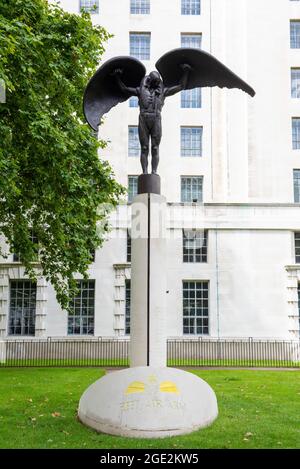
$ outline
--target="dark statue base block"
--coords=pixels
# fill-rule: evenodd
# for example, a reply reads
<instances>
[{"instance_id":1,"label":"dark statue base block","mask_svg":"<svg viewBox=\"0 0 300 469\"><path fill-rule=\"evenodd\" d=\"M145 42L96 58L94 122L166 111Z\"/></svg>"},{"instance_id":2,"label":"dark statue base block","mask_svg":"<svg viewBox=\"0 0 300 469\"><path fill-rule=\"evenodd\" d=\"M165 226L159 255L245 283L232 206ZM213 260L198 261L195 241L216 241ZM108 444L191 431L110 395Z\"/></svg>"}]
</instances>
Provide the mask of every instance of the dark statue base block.
<instances>
[{"instance_id":1,"label":"dark statue base block","mask_svg":"<svg viewBox=\"0 0 300 469\"><path fill-rule=\"evenodd\" d=\"M138 194L151 193L160 195L161 191L161 183L160 176L156 174L143 174L138 177Z\"/></svg>"}]
</instances>

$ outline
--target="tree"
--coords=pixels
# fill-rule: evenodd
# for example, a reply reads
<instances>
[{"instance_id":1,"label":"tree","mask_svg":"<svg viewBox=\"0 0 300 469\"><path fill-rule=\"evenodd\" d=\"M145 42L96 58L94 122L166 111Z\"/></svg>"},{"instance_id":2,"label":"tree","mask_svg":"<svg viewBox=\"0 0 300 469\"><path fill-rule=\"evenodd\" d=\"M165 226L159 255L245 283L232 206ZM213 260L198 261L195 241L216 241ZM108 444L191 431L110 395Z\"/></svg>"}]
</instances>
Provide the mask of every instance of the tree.
<instances>
[{"instance_id":1,"label":"tree","mask_svg":"<svg viewBox=\"0 0 300 469\"><path fill-rule=\"evenodd\" d=\"M58 301L67 308L70 290L75 286L74 274L78 273L86 277L88 267L91 262L91 252L102 244L108 227L106 223L102 223L103 230L96 229L99 223L106 220L110 207L115 206L124 190L114 179L110 165L98 157L98 150L104 147L105 143L97 140L84 120L82 109L82 96L89 77L93 74L104 50L103 44L110 36L102 27L92 25L89 14L85 13L78 15L67 13L57 5L51 5L45 0L0 0L0 78L6 83L6 103L0 105L0 232L6 239L11 252L18 252L29 276L35 279L36 271L32 262L36 261L36 245L31 235L33 231L38 240L40 264L43 276L54 285Z\"/></svg>"}]
</instances>

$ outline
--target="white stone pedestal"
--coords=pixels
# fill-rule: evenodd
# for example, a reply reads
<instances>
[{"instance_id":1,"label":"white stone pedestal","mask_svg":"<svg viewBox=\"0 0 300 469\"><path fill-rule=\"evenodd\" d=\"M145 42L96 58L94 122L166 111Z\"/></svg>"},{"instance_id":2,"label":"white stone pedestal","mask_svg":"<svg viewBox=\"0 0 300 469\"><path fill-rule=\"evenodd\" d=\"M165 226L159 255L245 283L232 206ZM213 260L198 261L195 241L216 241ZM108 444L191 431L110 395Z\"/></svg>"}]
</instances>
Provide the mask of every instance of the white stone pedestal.
<instances>
[{"instance_id":1,"label":"white stone pedestal","mask_svg":"<svg viewBox=\"0 0 300 469\"><path fill-rule=\"evenodd\" d=\"M132 246L131 261L131 316L130 347L130 366L150 366L159 367L166 366L166 242L166 199L160 195L152 194L142 194L135 197L132 206L132 216L131 239Z\"/></svg>"},{"instance_id":2,"label":"white stone pedestal","mask_svg":"<svg viewBox=\"0 0 300 469\"><path fill-rule=\"evenodd\" d=\"M191 373L166 367L166 267L166 199L158 194L141 194L135 197L132 206L132 225L131 229L132 245L131 291L131 321L130 362L131 368L107 374L89 387L80 399L78 415L81 422L101 432L124 436L153 438L184 434L208 426L218 415L217 401L214 392L206 382ZM151 183L150 176L141 181L141 185Z\"/></svg>"},{"instance_id":3,"label":"white stone pedestal","mask_svg":"<svg viewBox=\"0 0 300 469\"><path fill-rule=\"evenodd\" d=\"M130 437L147 438L159 438L189 433L209 425L215 420L218 414L217 402L214 392L206 382L193 374L181 370L169 368L137 367L110 373L93 383L85 392L80 399L78 416L81 422L98 431L110 434Z\"/></svg>"}]
</instances>

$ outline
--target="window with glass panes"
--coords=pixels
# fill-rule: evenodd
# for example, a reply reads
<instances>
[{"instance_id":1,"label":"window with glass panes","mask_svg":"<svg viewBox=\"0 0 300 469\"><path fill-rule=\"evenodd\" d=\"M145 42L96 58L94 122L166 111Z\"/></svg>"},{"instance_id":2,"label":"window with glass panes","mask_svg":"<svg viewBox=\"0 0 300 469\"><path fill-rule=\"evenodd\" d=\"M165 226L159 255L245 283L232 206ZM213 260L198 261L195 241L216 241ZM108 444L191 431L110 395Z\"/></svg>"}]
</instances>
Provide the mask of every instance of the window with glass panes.
<instances>
[{"instance_id":1,"label":"window with glass panes","mask_svg":"<svg viewBox=\"0 0 300 469\"><path fill-rule=\"evenodd\" d=\"M183 157L187 156L188 157L202 157L202 135L203 131L202 127L181 127L181 156Z\"/></svg>"},{"instance_id":2,"label":"window with glass panes","mask_svg":"<svg viewBox=\"0 0 300 469\"><path fill-rule=\"evenodd\" d=\"M183 262L188 263L196 263L207 262L207 230L189 230L183 229Z\"/></svg>"},{"instance_id":3,"label":"window with glass panes","mask_svg":"<svg viewBox=\"0 0 300 469\"><path fill-rule=\"evenodd\" d=\"M300 169L297 169L293 171L294 185L294 202L296 203L300 203Z\"/></svg>"},{"instance_id":4,"label":"window with glass panes","mask_svg":"<svg viewBox=\"0 0 300 469\"><path fill-rule=\"evenodd\" d=\"M127 262L131 262L131 247L132 249L131 237L130 230L127 230Z\"/></svg>"},{"instance_id":5,"label":"window with glass panes","mask_svg":"<svg viewBox=\"0 0 300 469\"><path fill-rule=\"evenodd\" d=\"M181 47L184 48L192 48L201 49L202 41L202 34L197 33L193 34L189 33L182 33L181 36Z\"/></svg>"},{"instance_id":6,"label":"window with glass panes","mask_svg":"<svg viewBox=\"0 0 300 469\"><path fill-rule=\"evenodd\" d=\"M137 108L138 106L138 98L134 96L130 98L129 101L129 107L133 108Z\"/></svg>"},{"instance_id":7,"label":"window with glass panes","mask_svg":"<svg viewBox=\"0 0 300 469\"><path fill-rule=\"evenodd\" d=\"M137 195L138 191L138 176L128 176L128 202L132 202L133 198Z\"/></svg>"},{"instance_id":8,"label":"window with glass panes","mask_svg":"<svg viewBox=\"0 0 300 469\"><path fill-rule=\"evenodd\" d=\"M183 203L202 202L203 198L203 176L182 176L181 179L181 202Z\"/></svg>"},{"instance_id":9,"label":"window with glass panes","mask_svg":"<svg viewBox=\"0 0 300 469\"><path fill-rule=\"evenodd\" d=\"M130 54L131 56L141 60L149 60L150 58L150 42L151 34L149 33L130 33Z\"/></svg>"},{"instance_id":10,"label":"window with glass panes","mask_svg":"<svg viewBox=\"0 0 300 469\"><path fill-rule=\"evenodd\" d=\"M200 0L181 0L181 14L184 15L200 15L201 5L201 4Z\"/></svg>"},{"instance_id":11,"label":"window with glass panes","mask_svg":"<svg viewBox=\"0 0 300 469\"><path fill-rule=\"evenodd\" d=\"M129 126L128 129L128 155L131 156L139 156L140 154L140 145L138 131L138 127L136 126Z\"/></svg>"},{"instance_id":12,"label":"window with glass panes","mask_svg":"<svg viewBox=\"0 0 300 469\"><path fill-rule=\"evenodd\" d=\"M291 48L300 48L300 21L298 20L293 20L291 21L290 22L290 44Z\"/></svg>"},{"instance_id":13,"label":"window with glass panes","mask_svg":"<svg viewBox=\"0 0 300 469\"><path fill-rule=\"evenodd\" d=\"M76 294L69 304L70 308L68 315L68 335L93 335L94 333L95 298L95 280L78 280L77 283L78 290Z\"/></svg>"},{"instance_id":14,"label":"window with glass panes","mask_svg":"<svg viewBox=\"0 0 300 469\"><path fill-rule=\"evenodd\" d=\"M295 239L295 261L296 263L300 263L300 232L296 232L294 235Z\"/></svg>"},{"instance_id":15,"label":"window with glass panes","mask_svg":"<svg viewBox=\"0 0 300 469\"><path fill-rule=\"evenodd\" d=\"M133 14L150 14L150 0L131 0L130 3L130 13Z\"/></svg>"},{"instance_id":16,"label":"window with glass panes","mask_svg":"<svg viewBox=\"0 0 300 469\"><path fill-rule=\"evenodd\" d=\"M80 10L83 10L92 14L98 14L99 12L99 0L80 0Z\"/></svg>"},{"instance_id":17,"label":"window with glass panes","mask_svg":"<svg viewBox=\"0 0 300 469\"><path fill-rule=\"evenodd\" d=\"M131 295L131 280L127 279L125 282L125 334L130 334L130 315Z\"/></svg>"},{"instance_id":18,"label":"window with glass panes","mask_svg":"<svg viewBox=\"0 0 300 469\"><path fill-rule=\"evenodd\" d=\"M292 121L292 145L293 149L300 149L300 118L293 118Z\"/></svg>"},{"instance_id":19,"label":"window with glass panes","mask_svg":"<svg viewBox=\"0 0 300 469\"><path fill-rule=\"evenodd\" d=\"M202 334L209 334L209 281L183 281L183 334L193 335Z\"/></svg>"},{"instance_id":20,"label":"window with glass panes","mask_svg":"<svg viewBox=\"0 0 300 469\"><path fill-rule=\"evenodd\" d=\"M191 90L185 90L181 91L181 108L201 108L201 88L195 88Z\"/></svg>"},{"instance_id":21,"label":"window with glass panes","mask_svg":"<svg viewBox=\"0 0 300 469\"><path fill-rule=\"evenodd\" d=\"M292 68L291 71L291 94L292 98L300 98L300 68Z\"/></svg>"},{"instance_id":22,"label":"window with glass panes","mask_svg":"<svg viewBox=\"0 0 300 469\"><path fill-rule=\"evenodd\" d=\"M11 280L10 285L9 319L8 335L14 335L35 336L36 303L36 282L28 280Z\"/></svg>"}]
</instances>

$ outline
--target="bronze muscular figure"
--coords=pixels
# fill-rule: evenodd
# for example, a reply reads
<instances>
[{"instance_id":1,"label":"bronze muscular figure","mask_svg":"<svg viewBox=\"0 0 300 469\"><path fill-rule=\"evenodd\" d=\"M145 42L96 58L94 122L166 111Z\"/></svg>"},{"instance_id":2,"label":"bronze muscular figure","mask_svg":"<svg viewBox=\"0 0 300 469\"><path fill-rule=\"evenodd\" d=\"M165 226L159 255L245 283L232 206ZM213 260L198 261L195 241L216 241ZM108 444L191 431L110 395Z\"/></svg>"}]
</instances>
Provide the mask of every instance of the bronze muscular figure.
<instances>
[{"instance_id":1,"label":"bronze muscular figure","mask_svg":"<svg viewBox=\"0 0 300 469\"><path fill-rule=\"evenodd\" d=\"M128 93L132 96L137 96L139 100L140 113L139 118L139 138L141 146L141 163L143 174L148 174L148 157L151 137L152 174L157 174L157 169L159 161L159 147L162 135L161 116L161 111L166 97L171 96L185 89L191 68L189 64L182 64L183 75L180 84L169 87L165 87L159 74L157 71L153 71L147 76L143 78L139 87L133 88L126 86L123 82L121 78L124 70L118 69L114 70L112 74L116 79L119 87L124 93Z\"/></svg>"}]
</instances>

